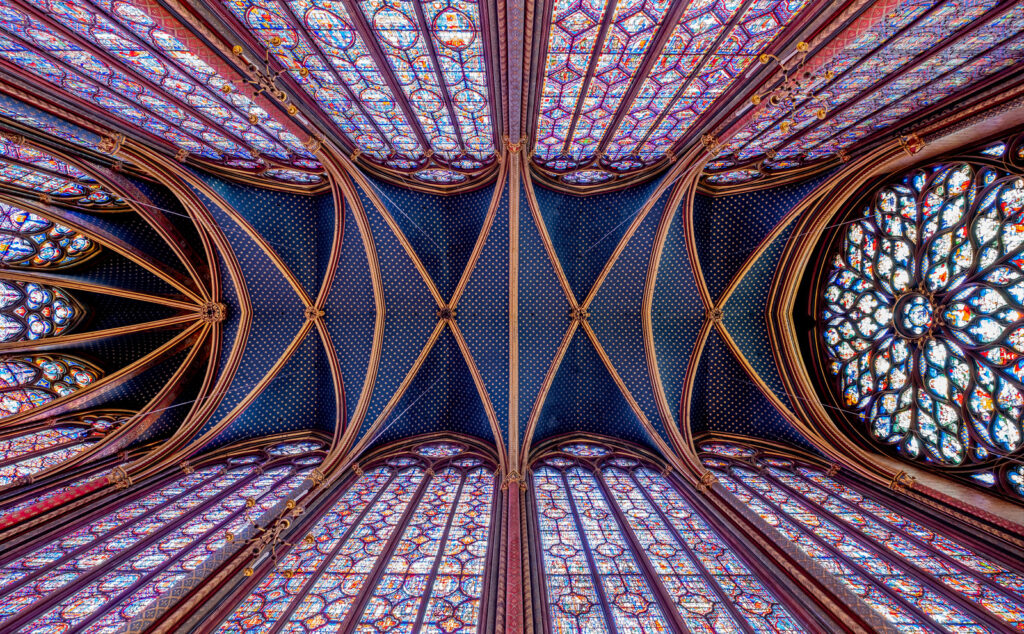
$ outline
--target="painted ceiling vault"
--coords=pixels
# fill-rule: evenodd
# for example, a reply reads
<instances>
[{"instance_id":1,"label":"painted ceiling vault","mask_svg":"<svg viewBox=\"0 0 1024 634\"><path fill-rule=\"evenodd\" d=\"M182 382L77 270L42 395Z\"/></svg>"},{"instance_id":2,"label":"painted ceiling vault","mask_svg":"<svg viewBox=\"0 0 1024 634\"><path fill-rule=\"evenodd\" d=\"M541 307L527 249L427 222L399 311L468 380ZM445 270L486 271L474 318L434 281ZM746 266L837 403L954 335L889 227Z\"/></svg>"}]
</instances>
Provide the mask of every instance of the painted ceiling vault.
<instances>
[{"instance_id":1,"label":"painted ceiling vault","mask_svg":"<svg viewBox=\"0 0 1024 634\"><path fill-rule=\"evenodd\" d=\"M774 439L814 453L780 370L768 300L802 208L819 186L849 165L866 165L883 149L908 153L981 112L1017 109L1024 84L1024 3L1005 0L268 0L3 0L0 11L0 349L24 357L19 371L52 378L0 413L23 422L101 405L135 411L144 423L113 429L98 447L107 454L161 439L166 455L208 450L271 433L316 430L353 455L414 434L452 430L492 445L505 472L522 472L532 448L562 433L583 432L623 438L669 455L708 431Z\"/></svg>"}]
</instances>

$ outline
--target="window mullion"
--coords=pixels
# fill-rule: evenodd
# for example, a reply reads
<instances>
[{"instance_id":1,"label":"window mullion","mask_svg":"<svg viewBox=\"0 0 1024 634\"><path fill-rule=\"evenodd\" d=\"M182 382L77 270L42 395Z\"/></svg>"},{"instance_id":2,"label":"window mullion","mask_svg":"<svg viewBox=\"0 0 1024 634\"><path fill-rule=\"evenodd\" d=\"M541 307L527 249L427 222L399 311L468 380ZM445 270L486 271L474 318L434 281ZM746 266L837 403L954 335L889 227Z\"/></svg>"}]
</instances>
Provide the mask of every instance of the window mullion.
<instances>
[{"instance_id":1,"label":"window mullion","mask_svg":"<svg viewBox=\"0 0 1024 634\"><path fill-rule=\"evenodd\" d=\"M719 596L727 610L741 629L748 634L755 634L747 620L737 611L733 602L728 596L725 590L717 581L713 580L704 566L691 551L688 543L664 511L654 500L646 489L637 479L631 470L629 476L642 495L661 518L668 530L675 538L684 552L709 588L719 588ZM673 486L671 482L667 485Z\"/></svg>"},{"instance_id":2,"label":"window mullion","mask_svg":"<svg viewBox=\"0 0 1024 634\"><path fill-rule=\"evenodd\" d=\"M916 617L923 623L929 624L938 631L942 631L946 629L919 608L894 591L861 565L835 549L832 545L820 539L800 522L795 520L789 523L824 550L830 553L839 561L855 570L878 590L887 596ZM770 508L777 508L774 503L763 496L759 491L737 482L736 484L745 490L753 497L758 499ZM780 509L779 512L788 518L788 514Z\"/></svg>"},{"instance_id":3,"label":"window mullion","mask_svg":"<svg viewBox=\"0 0 1024 634\"><path fill-rule=\"evenodd\" d=\"M303 589L313 588L334 559L338 551L346 542L354 531L358 528L365 517L388 489L399 475L398 470L391 472L386 482L382 484L377 492L339 538L336 544L324 558L312 576L304 583L303 588L297 591L270 629L268 634L276 634L281 631L303 599L306 595ZM357 485L358 480L353 483L334 500L331 505L335 504L350 490ZM331 507L325 507L317 521L318 522L330 511ZM266 574L273 574L273 569ZM315 523L311 528L315 528Z\"/></svg>"},{"instance_id":4,"label":"window mullion","mask_svg":"<svg viewBox=\"0 0 1024 634\"><path fill-rule=\"evenodd\" d=\"M103 617L116 606L142 588L157 576L172 566L182 558L237 518L244 508L244 504L233 511L226 517L212 526L206 531L192 540L190 544L182 548L157 567L141 576L132 587L123 591L106 602L88 617L76 626L84 631L91 623ZM261 499L274 494L275 490L289 480L295 477L298 471L296 467L292 466L289 473L284 474L275 481L268 490L257 497ZM219 498L218 501L223 502L229 496L237 492L237 489ZM256 478L250 478L243 486L247 486ZM112 566L104 572L110 572L119 566ZM195 517L194 513L189 519ZM164 535L170 534L165 531Z\"/></svg>"},{"instance_id":5,"label":"window mullion","mask_svg":"<svg viewBox=\"0 0 1024 634\"><path fill-rule=\"evenodd\" d=\"M904 529L900 528L881 518L873 512L851 503L826 488L816 484L797 471L796 476L812 487L819 489L842 504L849 506L858 512L867 515L891 531L901 536L934 557L961 572L977 579L981 584L1010 601L1015 603L1021 600L1007 593L1006 589L992 582L990 578L975 572L950 557L933 546L922 541ZM871 499L866 496L862 495L866 499Z\"/></svg>"},{"instance_id":6,"label":"window mullion","mask_svg":"<svg viewBox=\"0 0 1024 634\"><path fill-rule=\"evenodd\" d=\"M677 606L672 597L664 586L660 577L653 569L642 546L611 493L601 471L597 470L593 474L609 507L619 524L624 536L633 550L635 557L654 591L663 603L667 617L680 632L688 632L689 628L685 624ZM709 584L708 589L712 591L715 586ZM697 571L701 570L700 566L695 564ZM741 624L742 620L736 619L737 624ZM680 544L681 548L685 549L685 544ZM705 583L709 581L704 577Z\"/></svg>"},{"instance_id":7,"label":"window mullion","mask_svg":"<svg viewBox=\"0 0 1024 634\"><path fill-rule=\"evenodd\" d=\"M585 556L589 565L594 583L594 587L609 629L610 634L618 634L618 629L611 613L610 606L606 597L601 576L593 557L586 531L579 517L579 513L565 471L559 470L570 508L572 512L574 521L583 546Z\"/></svg>"},{"instance_id":8,"label":"window mullion","mask_svg":"<svg viewBox=\"0 0 1024 634\"><path fill-rule=\"evenodd\" d=\"M987 626L997 630L1005 628L1008 624L991 613L983 606L976 603L949 589L948 585L931 572L914 563L896 555L886 547L862 535L858 529L849 526L847 522L819 504L809 499L774 476L761 476L781 487L802 504L810 506L839 526L850 528L845 534L869 549L895 567L904 567L914 571L928 581L931 590L941 595L969 615L981 621Z\"/></svg>"},{"instance_id":9,"label":"window mullion","mask_svg":"<svg viewBox=\"0 0 1024 634\"><path fill-rule=\"evenodd\" d=\"M427 488L434 478L433 472L428 469L421 480L415 493L407 505L400 520L394 529L385 547L379 555L374 567L364 582L350 611L338 631L344 633L351 633L358 624L363 612L377 585L389 561L401 539Z\"/></svg>"},{"instance_id":10,"label":"window mullion","mask_svg":"<svg viewBox=\"0 0 1024 634\"><path fill-rule=\"evenodd\" d=\"M419 631L426 612L433 586L440 566L443 559L448 537L460 502L463 489L468 475L468 471L462 471L459 486L454 497L448 516L447 522L438 546L438 551L426 584L423 596L413 628L413 632Z\"/></svg>"},{"instance_id":11,"label":"window mullion","mask_svg":"<svg viewBox=\"0 0 1024 634\"><path fill-rule=\"evenodd\" d=\"M152 545L199 513L204 512L219 501L225 495L230 495L250 482L257 474L254 470L219 495L214 495L172 520L161 526L150 535L144 538L101 563L93 566L70 582L46 595L42 600L14 615L4 625L16 628L45 614L62 601L90 583L108 570ZM93 548L101 546L107 539L93 541ZM225 472L214 477L224 477Z\"/></svg>"}]
</instances>

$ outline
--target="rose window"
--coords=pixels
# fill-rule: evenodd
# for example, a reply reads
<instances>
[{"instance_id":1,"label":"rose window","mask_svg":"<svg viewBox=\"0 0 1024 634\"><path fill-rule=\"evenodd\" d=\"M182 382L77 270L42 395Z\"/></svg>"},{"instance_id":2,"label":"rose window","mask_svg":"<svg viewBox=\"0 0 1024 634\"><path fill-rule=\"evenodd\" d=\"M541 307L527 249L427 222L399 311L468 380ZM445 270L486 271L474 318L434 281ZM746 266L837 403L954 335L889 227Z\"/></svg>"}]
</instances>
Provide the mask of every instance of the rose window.
<instances>
[{"instance_id":1,"label":"rose window","mask_svg":"<svg viewBox=\"0 0 1024 634\"><path fill-rule=\"evenodd\" d=\"M917 170L877 191L861 216L847 225L825 286L822 329L832 370L845 405L858 411L872 436L880 442L896 445L905 456L958 466L1015 451L1021 447L1024 400L1024 179L986 166L962 163Z\"/></svg>"}]
</instances>

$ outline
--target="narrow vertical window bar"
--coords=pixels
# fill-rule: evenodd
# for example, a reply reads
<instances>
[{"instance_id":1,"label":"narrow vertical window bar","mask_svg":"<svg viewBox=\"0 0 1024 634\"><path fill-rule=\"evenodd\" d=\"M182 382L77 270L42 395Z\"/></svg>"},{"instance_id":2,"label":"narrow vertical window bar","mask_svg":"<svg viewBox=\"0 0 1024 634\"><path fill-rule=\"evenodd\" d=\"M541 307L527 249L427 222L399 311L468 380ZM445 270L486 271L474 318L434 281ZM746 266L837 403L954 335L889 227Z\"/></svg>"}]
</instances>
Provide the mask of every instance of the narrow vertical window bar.
<instances>
[{"instance_id":1,"label":"narrow vertical window bar","mask_svg":"<svg viewBox=\"0 0 1024 634\"><path fill-rule=\"evenodd\" d=\"M623 513L618 501L612 492L605 478L605 469L620 469L617 467L604 467L593 473L595 479L634 554L649 583L663 604L667 618L681 631L689 630L685 615L680 614L679 606L665 586L661 576L654 569L645 548L640 542L633 528ZM690 558L684 542L679 541L678 546L683 555L703 581L706 589L719 605L723 606L733 621L732 625L741 629L747 634L753 634L746 625L745 621L736 615L730 601L724 601L720 594L715 591L716 585L710 582L700 566ZM714 626L703 614L701 620L709 625ZM677 571L671 570L672 575L681 576ZM630 474L623 472L628 479ZM678 535L672 535L678 540Z\"/></svg>"},{"instance_id":2,"label":"narrow vertical window bar","mask_svg":"<svg viewBox=\"0 0 1024 634\"><path fill-rule=\"evenodd\" d=\"M463 490L469 475L466 470L462 470L461 479L452 504L443 533L439 541L438 548L424 590L420 605L413 623L413 632L419 632L430 600L433 588L445 551L449 535L460 503Z\"/></svg>"}]
</instances>

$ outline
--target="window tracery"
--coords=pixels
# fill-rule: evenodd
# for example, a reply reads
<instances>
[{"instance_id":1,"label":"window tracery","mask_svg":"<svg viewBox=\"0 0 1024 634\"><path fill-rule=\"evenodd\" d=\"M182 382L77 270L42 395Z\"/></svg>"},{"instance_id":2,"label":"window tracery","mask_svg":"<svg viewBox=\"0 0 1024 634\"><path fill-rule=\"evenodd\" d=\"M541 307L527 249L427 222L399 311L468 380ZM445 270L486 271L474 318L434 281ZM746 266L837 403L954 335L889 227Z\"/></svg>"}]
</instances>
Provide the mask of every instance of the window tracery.
<instances>
[{"instance_id":1,"label":"window tracery","mask_svg":"<svg viewBox=\"0 0 1024 634\"><path fill-rule=\"evenodd\" d=\"M722 486L779 532L781 537L796 545L900 631L941 630L998 630L1024 627L1024 575L949 534L920 523L868 489L814 466L768 457L757 451L745 456L722 448L741 448L731 443L701 444L702 461Z\"/></svg>"},{"instance_id":2,"label":"window tracery","mask_svg":"<svg viewBox=\"0 0 1024 634\"><path fill-rule=\"evenodd\" d=\"M0 440L0 487L14 483L21 479L62 463L92 446L120 425L127 418L125 413L98 411L65 417L52 425L29 432L21 431ZM11 512L11 508L4 511Z\"/></svg>"},{"instance_id":3,"label":"window tracery","mask_svg":"<svg viewBox=\"0 0 1024 634\"><path fill-rule=\"evenodd\" d=\"M278 570L269 570L219 627L221 632L266 632L279 627L303 632L351 627L380 630L399 627L407 631L442 633L477 630L482 615L486 571L496 548L492 515L497 485L491 461L461 443L432 442L378 458L367 464L351 485L335 493L319 518L308 529L311 539L298 544L282 557Z\"/></svg>"},{"instance_id":4,"label":"window tracery","mask_svg":"<svg viewBox=\"0 0 1024 634\"><path fill-rule=\"evenodd\" d=\"M100 246L81 233L20 208L0 202L0 262L6 265L27 268L65 268L84 261L99 252Z\"/></svg>"},{"instance_id":5,"label":"window tracery","mask_svg":"<svg viewBox=\"0 0 1024 634\"><path fill-rule=\"evenodd\" d=\"M802 626L668 478L645 461L603 445L583 441L564 444L534 462L532 480L537 532L544 583L543 594L550 630L562 632L620 631L659 632L685 628L690 631L730 631L789 632L804 631Z\"/></svg>"},{"instance_id":6,"label":"window tracery","mask_svg":"<svg viewBox=\"0 0 1024 634\"><path fill-rule=\"evenodd\" d=\"M56 355L31 355L27 356L0 356L0 419L19 414L69 395L101 378L102 372L94 366L82 360L70 356Z\"/></svg>"},{"instance_id":7,"label":"window tracery","mask_svg":"<svg viewBox=\"0 0 1024 634\"><path fill-rule=\"evenodd\" d=\"M285 499L322 457L322 453L291 453L278 457L256 451L245 460L221 459L198 464L192 473L180 472L112 502L99 511L77 518L62 535L46 539L28 551L0 558L0 623L6 630L24 627L34 631L75 629L86 632L116 631L223 545L226 533L240 530L247 521L246 508L262 513Z\"/></svg>"},{"instance_id":8,"label":"window tracery","mask_svg":"<svg viewBox=\"0 0 1024 634\"><path fill-rule=\"evenodd\" d=\"M110 207L123 205L124 201L107 191L93 178L78 168L38 149L17 144L3 138L0 142L0 183L21 189L41 193L85 207Z\"/></svg>"},{"instance_id":9,"label":"window tracery","mask_svg":"<svg viewBox=\"0 0 1024 634\"><path fill-rule=\"evenodd\" d=\"M30 340L59 336L71 329L84 317L84 308L66 292L59 288L30 282L10 281L0 280L0 342Z\"/></svg>"},{"instance_id":10,"label":"window tracery","mask_svg":"<svg viewBox=\"0 0 1024 634\"><path fill-rule=\"evenodd\" d=\"M895 446L902 456L945 467L983 466L1020 450L1024 440L1024 288L1024 179L1000 166L963 162L923 167L879 188L861 215L846 226L824 288L821 324L825 347L845 405L860 414L873 441Z\"/></svg>"}]
</instances>

